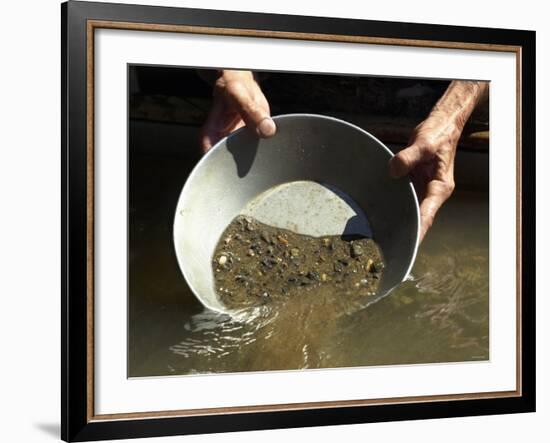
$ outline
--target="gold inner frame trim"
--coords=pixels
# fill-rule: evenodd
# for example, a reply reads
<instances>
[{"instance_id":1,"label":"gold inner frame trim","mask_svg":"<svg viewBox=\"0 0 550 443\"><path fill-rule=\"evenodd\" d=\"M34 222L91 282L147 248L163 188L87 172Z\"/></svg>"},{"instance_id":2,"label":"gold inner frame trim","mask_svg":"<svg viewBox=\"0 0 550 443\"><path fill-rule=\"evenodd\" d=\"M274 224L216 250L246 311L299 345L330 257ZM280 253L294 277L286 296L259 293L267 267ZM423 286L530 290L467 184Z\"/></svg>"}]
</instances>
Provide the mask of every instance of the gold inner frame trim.
<instances>
[{"instance_id":1,"label":"gold inner frame trim","mask_svg":"<svg viewBox=\"0 0 550 443\"><path fill-rule=\"evenodd\" d=\"M522 62L521 46L474 43L342 35L277 31L156 24L98 20L87 20L87 27L87 226L87 422L138 419L150 419L164 417L177 417L245 413L253 413L328 408L332 408L413 403L518 397L522 395L521 378L522 374L521 359L522 352L521 341L521 250L522 246L521 231L521 142L521 125L522 117L521 100L522 80L521 76ZM314 41L435 48L506 52L510 52L516 54L516 390L512 391L484 392L442 395L398 397L375 399L351 400L226 407L104 414L95 414L94 409L94 253L94 58L94 31L99 28L125 30L180 33L261 38L271 38Z\"/></svg>"}]
</instances>

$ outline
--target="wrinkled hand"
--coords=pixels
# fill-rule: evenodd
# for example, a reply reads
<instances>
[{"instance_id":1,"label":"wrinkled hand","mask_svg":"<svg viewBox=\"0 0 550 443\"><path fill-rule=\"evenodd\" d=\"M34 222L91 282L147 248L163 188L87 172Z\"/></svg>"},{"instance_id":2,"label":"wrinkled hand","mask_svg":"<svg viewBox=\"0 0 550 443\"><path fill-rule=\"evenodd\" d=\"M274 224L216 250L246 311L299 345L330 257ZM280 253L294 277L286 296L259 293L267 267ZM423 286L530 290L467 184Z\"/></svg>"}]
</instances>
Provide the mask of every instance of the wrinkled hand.
<instances>
[{"instance_id":1,"label":"wrinkled hand","mask_svg":"<svg viewBox=\"0 0 550 443\"><path fill-rule=\"evenodd\" d=\"M420 214L421 220L420 237L421 241L434 221L435 215L442 205L451 195L454 189L454 161L457 145L462 129L448 114L434 112L415 128L408 146L393 157L390 163L390 175L397 178L409 174L420 199Z\"/></svg>"},{"instance_id":2,"label":"wrinkled hand","mask_svg":"<svg viewBox=\"0 0 550 443\"><path fill-rule=\"evenodd\" d=\"M200 144L203 152L207 151L222 138L245 125L256 132L261 137L266 138L274 136L277 128L270 116L270 110L269 105L252 71L241 71L223 70L214 84L213 103L206 121L201 129Z\"/></svg>"},{"instance_id":3,"label":"wrinkled hand","mask_svg":"<svg viewBox=\"0 0 550 443\"><path fill-rule=\"evenodd\" d=\"M466 123L478 103L488 97L489 82L454 80L434 107L427 118L414 129L409 145L390 160L390 174L394 177L401 177L409 174L421 201L420 208L421 225L420 230L421 241L434 221L434 217L442 205L450 196L454 189L454 160L458 141Z\"/></svg>"}]
</instances>

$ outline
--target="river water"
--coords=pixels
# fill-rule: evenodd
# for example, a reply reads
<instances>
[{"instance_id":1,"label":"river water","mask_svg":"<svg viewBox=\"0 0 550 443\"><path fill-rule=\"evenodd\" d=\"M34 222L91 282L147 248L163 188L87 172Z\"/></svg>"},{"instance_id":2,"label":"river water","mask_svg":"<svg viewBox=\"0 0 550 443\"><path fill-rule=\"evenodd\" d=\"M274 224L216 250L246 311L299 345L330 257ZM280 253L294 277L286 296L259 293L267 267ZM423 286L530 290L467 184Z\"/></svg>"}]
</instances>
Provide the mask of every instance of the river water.
<instances>
[{"instance_id":1,"label":"river water","mask_svg":"<svg viewBox=\"0 0 550 443\"><path fill-rule=\"evenodd\" d=\"M273 310L268 306L235 318L205 310L189 290L178 268L172 245L172 227L173 213L186 171L176 158L142 157L133 164L130 182L128 327L129 341L128 375L132 377L318 368L326 368L487 360L489 356L489 227L488 194L480 191L457 191L443 207L420 249L410 277L389 295L366 308L339 299L309 295L294 298Z\"/></svg>"}]
</instances>

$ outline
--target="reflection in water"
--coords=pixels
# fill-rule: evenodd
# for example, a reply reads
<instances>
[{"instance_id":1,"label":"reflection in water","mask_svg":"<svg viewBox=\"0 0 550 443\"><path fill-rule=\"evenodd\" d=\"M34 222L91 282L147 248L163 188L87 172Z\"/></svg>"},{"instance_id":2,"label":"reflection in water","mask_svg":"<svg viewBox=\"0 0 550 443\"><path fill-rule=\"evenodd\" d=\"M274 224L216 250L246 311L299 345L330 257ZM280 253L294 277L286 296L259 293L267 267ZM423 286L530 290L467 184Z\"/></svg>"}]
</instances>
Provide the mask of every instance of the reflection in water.
<instances>
[{"instance_id":1,"label":"reflection in water","mask_svg":"<svg viewBox=\"0 0 550 443\"><path fill-rule=\"evenodd\" d=\"M416 313L416 317L420 319L427 318L433 326L443 330L452 330L452 348L476 347L483 351L482 354L487 354L488 334L472 335L469 331L480 331L488 326L488 318L487 299L483 296L488 294L488 270L487 251L476 249L470 249L453 255L447 254L439 258L435 263L443 263L442 270L436 265L429 268L426 262L423 267L427 270L417 281L415 286L421 294L427 294L431 299L431 303L424 306L422 310ZM423 256L421 262L426 260Z\"/></svg>"},{"instance_id":2,"label":"reflection in water","mask_svg":"<svg viewBox=\"0 0 550 443\"><path fill-rule=\"evenodd\" d=\"M282 305L267 305L232 316L206 311L189 291L179 271L172 247L171 219L181 182L180 176L174 176L174 183L162 183L163 189L174 189L173 195L165 192L161 195L148 185L131 195L140 195L141 201L131 201L129 292L129 376L144 376L273 370L485 360L489 358L489 324L488 197L482 193L455 194L444 206L420 250L410 278L387 296L365 308L352 298L309 293L286 300ZM151 170L156 164L147 163L143 172L169 178L167 165L158 164L159 171Z\"/></svg>"}]
</instances>

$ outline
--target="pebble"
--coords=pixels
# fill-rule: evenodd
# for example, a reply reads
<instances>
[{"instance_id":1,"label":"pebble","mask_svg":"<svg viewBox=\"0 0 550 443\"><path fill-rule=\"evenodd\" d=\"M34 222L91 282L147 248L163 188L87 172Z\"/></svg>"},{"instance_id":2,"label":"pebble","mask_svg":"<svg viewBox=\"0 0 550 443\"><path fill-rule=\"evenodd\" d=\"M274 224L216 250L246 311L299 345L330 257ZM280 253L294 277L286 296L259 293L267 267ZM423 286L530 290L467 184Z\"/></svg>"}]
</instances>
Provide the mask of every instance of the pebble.
<instances>
[{"instance_id":1,"label":"pebble","mask_svg":"<svg viewBox=\"0 0 550 443\"><path fill-rule=\"evenodd\" d=\"M300 254L300 250L297 248L291 248L290 251L291 256L295 257L299 255Z\"/></svg>"},{"instance_id":2,"label":"pebble","mask_svg":"<svg viewBox=\"0 0 550 443\"><path fill-rule=\"evenodd\" d=\"M277 236L278 241L283 244L286 245L288 245L288 240L283 237L279 235L280 236Z\"/></svg>"},{"instance_id":3,"label":"pebble","mask_svg":"<svg viewBox=\"0 0 550 443\"><path fill-rule=\"evenodd\" d=\"M369 258L365 267L365 268L367 272L371 272L374 263L372 259Z\"/></svg>"},{"instance_id":4,"label":"pebble","mask_svg":"<svg viewBox=\"0 0 550 443\"><path fill-rule=\"evenodd\" d=\"M351 256L355 258L360 256L363 255L363 248L358 244L352 244L351 247Z\"/></svg>"},{"instance_id":5,"label":"pebble","mask_svg":"<svg viewBox=\"0 0 550 443\"><path fill-rule=\"evenodd\" d=\"M223 255L221 255L218 260L218 264L220 265L224 265L227 261L227 256Z\"/></svg>"},{"instance_id":6,"label":"pebble","mask_svg":"<svg viewBox=\"0 0 550 443\"><path fill-rule=\"evenodd\" d=\"M320 277L318 273L314 271L309 271L306 276L311 280L318 281L319 281Z\"/></svg>"}]
</instances>

